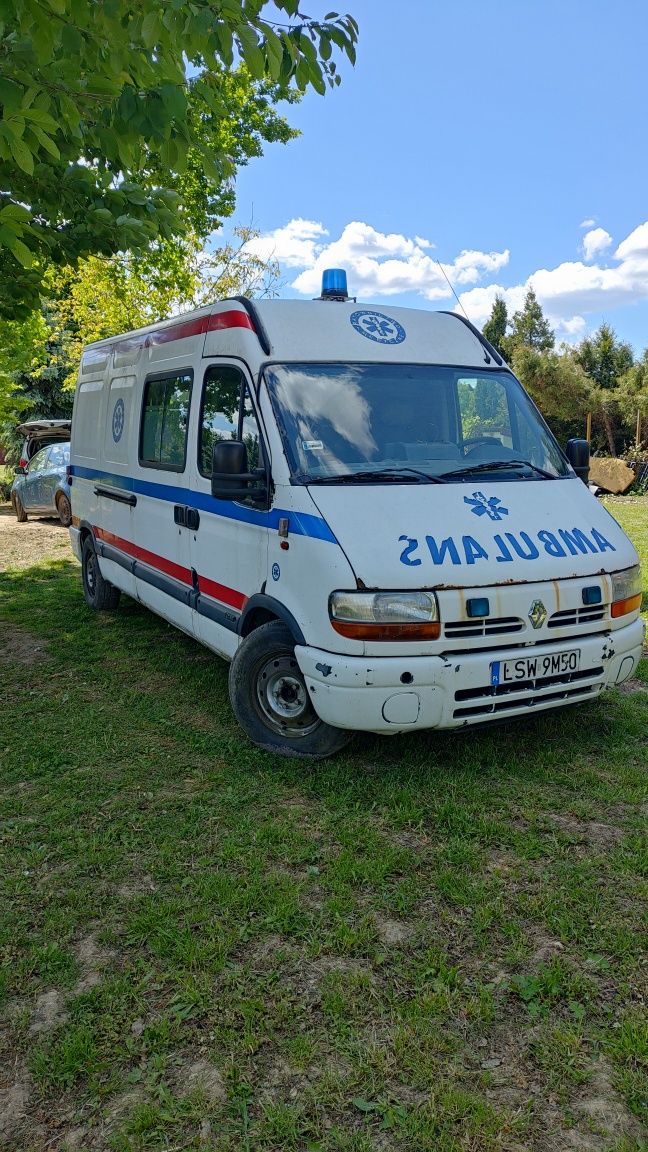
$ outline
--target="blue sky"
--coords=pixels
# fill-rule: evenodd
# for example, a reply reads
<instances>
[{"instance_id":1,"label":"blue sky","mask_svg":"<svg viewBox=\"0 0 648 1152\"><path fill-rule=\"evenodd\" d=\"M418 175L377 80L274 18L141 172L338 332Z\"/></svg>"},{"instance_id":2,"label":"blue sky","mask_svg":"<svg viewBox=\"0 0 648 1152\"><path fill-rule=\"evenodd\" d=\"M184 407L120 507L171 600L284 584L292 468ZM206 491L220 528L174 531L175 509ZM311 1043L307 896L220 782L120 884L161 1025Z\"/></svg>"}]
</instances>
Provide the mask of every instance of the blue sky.
<instances>
[{"instance_id":1,"label":"blue sky","mask_svg":"<svg viewBox=\"0 0 648 1152\"><path fill-rule=\"evenodd\" d=\"M259 250L280 260L283 296L309 297L317 293L321 266L346 266L351 294L372 303L444 308L455 305L436 262L441 261L472 320L481 325L488 316L496 290L503 291L512 313L532 284L560 339L577 340L606 320L641 353L648 344L648 89L645 84L648 5L642 0L464 0L459 4L441 0L347 0L338 10L351 12L361 24L357 66L342 66L343 84L323 98L311 93L286 113L302 137L286 146L272 145L238 175L236 221L260 229ZM304 9L316 17L331 9L333 0L309 0Z\"/></svg>"}]
</instances>

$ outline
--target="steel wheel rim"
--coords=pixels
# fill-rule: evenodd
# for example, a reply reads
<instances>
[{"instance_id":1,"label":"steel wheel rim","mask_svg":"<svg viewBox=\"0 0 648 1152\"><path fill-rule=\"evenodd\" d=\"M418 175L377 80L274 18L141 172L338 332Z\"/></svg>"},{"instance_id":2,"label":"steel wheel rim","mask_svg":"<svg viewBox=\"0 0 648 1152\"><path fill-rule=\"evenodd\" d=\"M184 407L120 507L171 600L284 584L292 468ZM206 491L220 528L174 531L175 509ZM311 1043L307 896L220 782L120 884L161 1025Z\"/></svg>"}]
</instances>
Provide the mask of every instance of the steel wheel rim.
<instances>
[{"instance_id":1,"label":"steel wheel rim","mask_svg":"<svg viewBox=\"0 0 648 1152\"><path fill-rule=\"evenodd\" d=\"M94 595L96 584L96 559L94 553L90 553L87 558L85 568L86 583L88 590L91 595Z\"/></svg>"},{"instance_id":2,"label":"steel wheel rim","mask_svg":"<svg viewBox=\"0 0 648 1152\"><path fill-rule=\"evenodd\" d=\"M255 683L257 703L265 723L278 733L298 737L305 737L315 730L320 722L311 704L307 689L293 652L287 652L266 658L258 669Z\"/></svg>"}]
</instances>

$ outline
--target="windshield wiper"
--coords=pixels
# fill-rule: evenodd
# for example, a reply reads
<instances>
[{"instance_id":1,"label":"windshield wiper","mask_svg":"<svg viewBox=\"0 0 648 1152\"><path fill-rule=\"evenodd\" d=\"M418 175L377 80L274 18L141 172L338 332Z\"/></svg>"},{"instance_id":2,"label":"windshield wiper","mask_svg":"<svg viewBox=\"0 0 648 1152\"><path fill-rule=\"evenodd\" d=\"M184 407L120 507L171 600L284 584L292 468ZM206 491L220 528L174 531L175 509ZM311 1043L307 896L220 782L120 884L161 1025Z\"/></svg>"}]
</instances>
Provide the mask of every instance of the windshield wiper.
<instances>
[{"instance_id":1,"label":"windshield wiper","mask_svg":"<svg viewBox=\"0 0 648 1152\"><path fill-rule=\"evenodd\" d=\"M409 467L388 467L390 468L358 471L331 476L314 477L300 476L300 480L309 485L357 483L363 483L391 481L402 481L411 476L412 482L425 483L446 483L442 476L428 473L418 469Z\"/></svg>"},{"instance_id":2,"label":"windshield wiper","mask_svg":"<svg viewBox=\"0 0 648 1152\"><path fill-rule=\"evenodd\" d=\"M536 475L549 479L556 479L555 475L525 460L513 460L505 461L497 461L485 462L480 464L470 465L441 474L444 478L457 477L485 472L509 471L524 468L528 469Z\"/></svg>"}]
</instances>

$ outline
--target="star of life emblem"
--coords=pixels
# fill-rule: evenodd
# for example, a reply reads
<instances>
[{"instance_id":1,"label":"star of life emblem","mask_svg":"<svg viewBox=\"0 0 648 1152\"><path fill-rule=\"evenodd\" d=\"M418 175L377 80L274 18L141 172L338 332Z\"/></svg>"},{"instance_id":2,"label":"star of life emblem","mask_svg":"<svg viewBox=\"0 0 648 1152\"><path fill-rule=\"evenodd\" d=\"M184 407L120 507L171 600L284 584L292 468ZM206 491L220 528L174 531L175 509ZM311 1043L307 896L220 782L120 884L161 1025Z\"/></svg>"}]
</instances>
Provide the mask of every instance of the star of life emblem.
<instances>
[{"instance_id":1,"label":"star of life emblem","mask_svg":"<svg viewBox=\"0 0 648 1152\"><path fill-rule=\"evenodd\" d=\"M509 510L501 504L501 500L497 497L492 497L488 498L482 491L473 492L472 497L464 496L464 502L471 506L470 509L475 515L480 516L487 515L492 521L498 521L509 514Z\"/></svg>"},{"instance_id":2,"label":"star of life emblem","mask_svg":"<svg viewBox=\"0 0 648 1152\"><path fill-rule=\"evenodd\" d=\"M394 345L403 342L406 337L406 332L402 325L393 319L378 312L366 310L360 310L352 313L350 319L353 326L359 334L375 342Z\"/></svg>"}]
</instances>

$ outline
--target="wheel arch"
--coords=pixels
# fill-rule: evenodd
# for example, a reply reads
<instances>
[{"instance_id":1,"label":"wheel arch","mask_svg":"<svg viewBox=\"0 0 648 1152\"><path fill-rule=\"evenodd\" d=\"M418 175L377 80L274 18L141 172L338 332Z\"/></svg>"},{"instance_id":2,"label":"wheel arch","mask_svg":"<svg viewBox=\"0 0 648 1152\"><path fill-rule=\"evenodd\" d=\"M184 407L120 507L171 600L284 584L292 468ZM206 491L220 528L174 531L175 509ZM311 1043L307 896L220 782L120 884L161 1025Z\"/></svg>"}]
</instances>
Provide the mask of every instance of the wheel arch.
<instances>
[{"instance_id":1,"label":"wheel arch","mask_svg":"<svg viewBox=\"0 0 648 1152\"><path fill-rule=\"evenodd\" d=\"M249 598L238 622L237 633L244 638L257 628L266 623L276 620L280 621L288 627L295 643L303 646L306 642L302 630L292 613L279 601L274 598L263 593L258 593Z\"/></svg>"}]
</instances>

